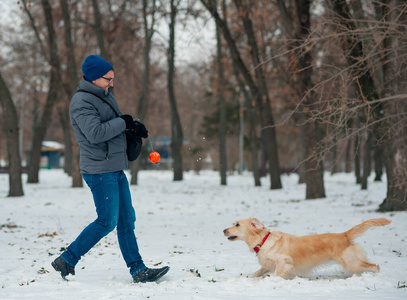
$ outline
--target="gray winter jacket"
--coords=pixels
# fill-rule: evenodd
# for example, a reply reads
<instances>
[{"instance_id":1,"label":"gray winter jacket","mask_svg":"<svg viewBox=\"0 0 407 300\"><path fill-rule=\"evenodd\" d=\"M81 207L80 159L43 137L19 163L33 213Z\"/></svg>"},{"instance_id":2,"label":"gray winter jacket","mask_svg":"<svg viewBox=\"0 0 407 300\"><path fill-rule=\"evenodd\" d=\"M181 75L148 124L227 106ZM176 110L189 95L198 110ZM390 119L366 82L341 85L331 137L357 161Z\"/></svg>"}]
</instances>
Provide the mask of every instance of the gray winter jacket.
<instances>
[{"instance_id":1,"label":"gray winter jacket","mask_svg":"<svg viewBox=\"0 0 407 300\"><path fill-rule=\"evenodd\" d=\"M125 133L126 125L124 120L116 115L110 106L97 97L91 94L83 92L77 92L73 97L70 104L69 112L71 121L80 149L80 165L81 173L90 174L96 174L120 171L127 168L128 162L126 152L126 138ZM110 103L115 109L118 114L122 115L119 109L117 102L112 94L86 80L82 79L80 84L78 90L83 90L98 95Z\"/></svg>"}]
</instances>

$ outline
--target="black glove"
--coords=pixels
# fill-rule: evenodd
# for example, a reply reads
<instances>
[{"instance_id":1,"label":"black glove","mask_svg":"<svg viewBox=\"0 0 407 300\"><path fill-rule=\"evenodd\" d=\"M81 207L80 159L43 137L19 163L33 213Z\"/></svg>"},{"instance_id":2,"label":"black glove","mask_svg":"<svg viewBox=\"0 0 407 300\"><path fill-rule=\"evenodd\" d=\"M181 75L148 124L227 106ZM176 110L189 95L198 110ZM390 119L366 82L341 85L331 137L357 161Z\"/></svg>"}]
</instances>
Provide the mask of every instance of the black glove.
<instances>
[{"instance_id":1,"label":"black glove","mask_svg":"<svg viewBox=\"0 0 407 300\"><path fill-rule=\"evenodd\" d=\"M139 136L143 138L147 138L148 136L148 131L145 126L145 125L140 122L135 120L134 123L135 128L134 129L135 133Z\"/></svg>"},{"instance_id":2,"label":"black glove","mask_svg":"<svg viewBox=\"0 0 407 300\"><path fill-rule=\"evenodd\" d=\"M125 114L126 115L121 115L120 118L121 118L125 121L126 125L126 129L135 129L135 125L133 119L131 115Z\"/></svg>"}]
</instances>

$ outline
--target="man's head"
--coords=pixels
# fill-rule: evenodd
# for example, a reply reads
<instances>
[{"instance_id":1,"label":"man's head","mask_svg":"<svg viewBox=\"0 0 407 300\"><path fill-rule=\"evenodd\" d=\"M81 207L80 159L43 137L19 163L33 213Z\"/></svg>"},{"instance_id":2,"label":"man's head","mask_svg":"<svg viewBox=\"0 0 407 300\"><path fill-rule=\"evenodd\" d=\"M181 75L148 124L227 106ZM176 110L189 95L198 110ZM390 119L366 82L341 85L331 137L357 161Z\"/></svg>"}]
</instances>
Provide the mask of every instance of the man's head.
<instances>
[{"instance_id":1,"label":"man's head","mask_svg":"<svg viewBox=\"0 0 407 300\"><path fill-rule=\"evenodd\" d=\"M89 55L85 60L82 66L82 71L85 77L85 79L91 82L101 88L108 90L109 87L113 87L114 74L113 67L109 62L97 55Z\"/></svg>"}]
</instances>

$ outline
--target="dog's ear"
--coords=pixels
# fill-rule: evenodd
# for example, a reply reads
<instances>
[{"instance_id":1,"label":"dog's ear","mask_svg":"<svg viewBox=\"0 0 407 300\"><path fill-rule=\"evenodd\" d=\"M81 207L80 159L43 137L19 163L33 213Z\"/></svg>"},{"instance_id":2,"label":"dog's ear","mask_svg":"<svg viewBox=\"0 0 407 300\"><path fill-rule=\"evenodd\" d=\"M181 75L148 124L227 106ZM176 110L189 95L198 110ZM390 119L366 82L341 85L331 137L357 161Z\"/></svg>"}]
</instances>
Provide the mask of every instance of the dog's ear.
<instances>
[{"instance_id":1,"label":"dog's ear","mask_svg":"<svg viewBox=\"0 0 407 300\"><path fill-rule=\"evenodd\" d=\"M251 225L257 229L259 230L264 228L264 225L260 223L257 219L253 219L251 222Z\"/></svg>"}]
</instances>

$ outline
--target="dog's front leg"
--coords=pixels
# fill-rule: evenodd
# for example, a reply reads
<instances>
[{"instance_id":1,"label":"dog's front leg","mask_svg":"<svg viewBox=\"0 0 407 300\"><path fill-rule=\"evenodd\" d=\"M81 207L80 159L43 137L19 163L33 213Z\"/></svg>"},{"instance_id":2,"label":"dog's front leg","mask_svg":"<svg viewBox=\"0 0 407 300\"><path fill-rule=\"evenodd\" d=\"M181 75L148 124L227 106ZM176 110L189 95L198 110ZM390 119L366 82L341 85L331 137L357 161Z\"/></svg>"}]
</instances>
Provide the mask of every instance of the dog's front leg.
<instances>
[{"instance_id":1,"label":"dog's front leg","mask_svg":"<svg viewBox=\"0 0 407 300\"><path fill-rule=\"evenodd\" d=\"M287 258L283 258L279 259L276 263L276 267L275 274L277 276L279 276L285 279L289 276L291 271L293 268L293 260L289 257L285 257Z\"/></svg>"},{"instance_id":2,"label":"dog's front leg","mask_svg":"<svg viewBox=\"0 0 407 300\"><path fill-rule=\"evenodd\" d=\"M251 278L260 277L264 275L269 272L271 271L267 269L262 267L251 276L249 277Z\"/></svg>"}]
</instances>

